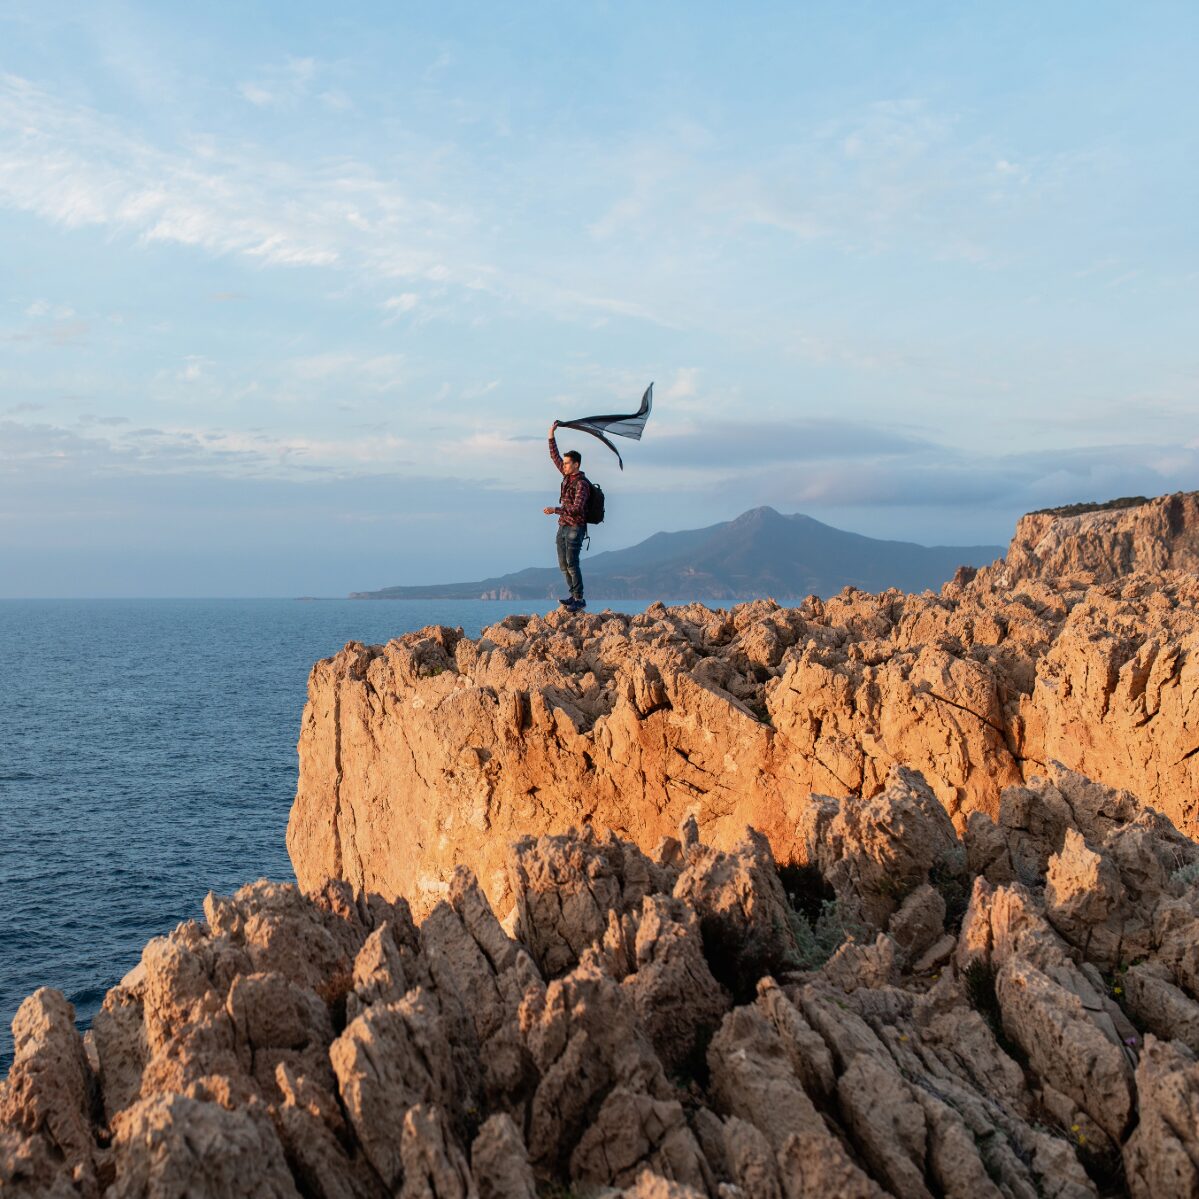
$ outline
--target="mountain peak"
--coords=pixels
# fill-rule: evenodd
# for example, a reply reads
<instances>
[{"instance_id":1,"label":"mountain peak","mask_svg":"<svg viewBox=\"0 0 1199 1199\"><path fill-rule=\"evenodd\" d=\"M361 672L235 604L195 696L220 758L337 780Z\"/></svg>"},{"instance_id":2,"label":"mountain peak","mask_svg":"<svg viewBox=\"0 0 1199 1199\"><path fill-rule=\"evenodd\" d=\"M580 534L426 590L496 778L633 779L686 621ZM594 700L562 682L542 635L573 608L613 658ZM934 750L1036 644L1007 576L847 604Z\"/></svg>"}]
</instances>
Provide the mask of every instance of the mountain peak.
<instances>
[{"instance_id":1,"label":"mountain peak","mask_svg":"<svg viewBox=\"0 0 1199 1199\"><path fill-rule=\"evenodd\" d=\"M763 505L747 510L729 522L730 527L740 528L766 526L789 519L770 506Z\"/></svg>"}]
</instances>

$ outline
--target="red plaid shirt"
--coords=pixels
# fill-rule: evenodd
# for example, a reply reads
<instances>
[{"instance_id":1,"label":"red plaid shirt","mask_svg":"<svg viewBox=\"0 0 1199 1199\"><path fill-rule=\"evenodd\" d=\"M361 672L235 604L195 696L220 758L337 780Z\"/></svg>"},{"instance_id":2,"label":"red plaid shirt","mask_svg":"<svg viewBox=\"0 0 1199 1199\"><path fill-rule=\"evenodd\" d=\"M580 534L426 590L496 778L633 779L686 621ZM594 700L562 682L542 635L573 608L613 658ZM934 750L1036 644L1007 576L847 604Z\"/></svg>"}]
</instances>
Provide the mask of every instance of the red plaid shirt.
<instances>
[{"instance_id":1,"label":"red plaid shirt","mask_svg":"<svg viewBox=\"0 0 1199 1199\"><path fill-rule=\"evenodd\" d=\"M563 460L558 450L555 438L552 435L549 439L549 452L554 465L563 476L560 491L560 505L553 510L559 515L558 526L586 527L585 510L590 491L590 483L580 471L570 475L565 475Z\"/></svg>"}]
</instances>

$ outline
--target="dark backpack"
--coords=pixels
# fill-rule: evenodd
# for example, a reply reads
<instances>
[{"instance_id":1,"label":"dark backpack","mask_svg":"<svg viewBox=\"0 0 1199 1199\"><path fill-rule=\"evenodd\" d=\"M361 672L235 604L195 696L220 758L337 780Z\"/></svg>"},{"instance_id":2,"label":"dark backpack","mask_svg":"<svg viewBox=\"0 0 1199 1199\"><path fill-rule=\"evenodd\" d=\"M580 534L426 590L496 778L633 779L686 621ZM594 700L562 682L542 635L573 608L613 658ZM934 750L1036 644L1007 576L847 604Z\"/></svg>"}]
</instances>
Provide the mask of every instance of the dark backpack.
<instances>
[{"instance_id":1,"label":"dark backpack","mask_svg":"<svg viewBox=\"0 0 1199 1199\"><path fill-rule=\"evenodd\" d=\"M602 489L596 484L588 480L589 486L589 491L584 510L585 521L589 525L603 523L605 514L605 498Z\"/></svg>"}]
</instances>

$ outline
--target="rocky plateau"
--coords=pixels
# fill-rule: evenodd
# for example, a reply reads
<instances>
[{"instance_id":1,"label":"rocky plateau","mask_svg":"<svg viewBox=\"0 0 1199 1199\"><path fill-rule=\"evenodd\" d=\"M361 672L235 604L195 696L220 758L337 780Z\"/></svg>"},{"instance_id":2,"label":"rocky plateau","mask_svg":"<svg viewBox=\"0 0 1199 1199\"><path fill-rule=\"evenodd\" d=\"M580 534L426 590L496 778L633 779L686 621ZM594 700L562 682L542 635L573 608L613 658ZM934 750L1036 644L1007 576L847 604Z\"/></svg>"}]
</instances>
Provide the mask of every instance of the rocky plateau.
<instances>
[{"instance_id":1,"label":"rocky plateau","mask_svg":"<svg viewBox=\"0 0 1199 1199\"><path fill-rule=\"evenodd\" d=\"M1002 790L1045 773L1054 760L1109 786L1128 790L1194 837L1199 827L1199 493L1187 493L1129 507L1022 518L1006 559L982 571L964 570L938 594L845 592L788 609L764 600L723 610L655 605L642 614L511 616L470 640L451 628L429 628L378 646L351 645L313 669L299 743L300 777L287 837L296 876L306 888L334 876L426 911L444 894L457 865L469 865L498 911L509 912L515 902L506 865L507 843L523 835L593 825L650 848L693 816L706 843L729 850L751 825L766 834L778 861L802 857L801 828L813 794L870 796L881 792L895 764L920 770L960 832L974 812L997 818Z\"/></svg>"},{"instance_id":2,"label":"rocky plateau","mask_svg":"<svg viewBox=\"0 0 1199 1199\"><path fill-rule=\"evenodd\" d=\"M152 941L82 1037L65 997L45 988L26 999L14 1019L15 1061L0 1089L0 1195L65 1198L516 1199L615 1196L670 1199L1199 1197L1199 846L1196 834L1195 612L1199 581L1190 570L1196 496L1175 496L1126 507L1025 517L1006 560L923 596L848 594L786 610L766 601L715 614L697 607L501 621L475 642L438 627L373 648L354 645L314 669L300 742L301 779L288 837L299 885L258 882L204 902L204 916Z\"/></svg>"}]
</instances>

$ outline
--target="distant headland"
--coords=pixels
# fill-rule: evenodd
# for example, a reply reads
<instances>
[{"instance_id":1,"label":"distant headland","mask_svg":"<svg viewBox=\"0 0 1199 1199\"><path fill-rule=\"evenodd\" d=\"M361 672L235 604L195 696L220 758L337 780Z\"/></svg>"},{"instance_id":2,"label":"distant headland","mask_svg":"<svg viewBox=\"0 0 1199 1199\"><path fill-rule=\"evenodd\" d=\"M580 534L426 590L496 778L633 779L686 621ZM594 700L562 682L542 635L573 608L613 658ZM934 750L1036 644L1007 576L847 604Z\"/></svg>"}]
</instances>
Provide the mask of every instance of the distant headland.
<instances>
[{"instance_id":1,"label":"distant headland","mask_svg":"<svg viewBox=\"0 0 1199 1199\"><path fill-rule=\"evenodd\" d=\"M925 546L909 542L882 540L840 530L802 514L784 515L769 507L754 508L731 520L703 528L656 534L631 547L585 557L588 594L605 599L732 600L771 596L778 599L833 595L847 585L873 592L893 587L916 592L939 587L961 566L980 567L1003 555L1003 546ZM510 574L468 582L422 585L401 585L350 594L352 599L543 599L558 595L562 576L556 568L531 567Z\"/></svg>"}]
</instances>

